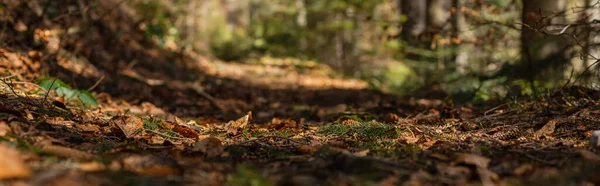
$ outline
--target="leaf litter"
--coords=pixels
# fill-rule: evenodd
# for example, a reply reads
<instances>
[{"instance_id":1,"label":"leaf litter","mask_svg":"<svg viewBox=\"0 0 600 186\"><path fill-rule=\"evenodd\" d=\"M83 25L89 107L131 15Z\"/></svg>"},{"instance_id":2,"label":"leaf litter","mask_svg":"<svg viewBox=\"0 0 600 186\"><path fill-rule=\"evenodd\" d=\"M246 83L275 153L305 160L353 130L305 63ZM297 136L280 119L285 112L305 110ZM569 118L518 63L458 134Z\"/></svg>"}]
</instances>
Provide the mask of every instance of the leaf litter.
<instances>
[{"instance_id":1,"label":"leaf litter","mask_svg":"<svg viewBox=\"0 0 600 186\"><path fill-rule=\"evenodd\" d=\"M399 97L367 89L364 82L330 77L319 72L332 70L318 65L301 72L271 64L286 64L286 59L262 58L263 65L214 62L199 54L170 51L156 47L144 48L136 30L130 29L126 20L108 16L98 21L97 29L90 30L85 37L62 37L60 28L74 23L57 23L53 29L34 28L35 23L14 22L22 26L6 29L7 43L21 43L20 30L30 30L44 47L0 46L0 72L3 76L0 90L0 183L23 185L245 185L252 183L263 185L585 185L598 185L598 129L600 125L600 95L597 91L581 87L572 87L547 94L537 101L524 99L518 102L483 106L457 105L442 98L420 99ZM35 80L43 79L41 70L49 70L54 77L37 84ZM69 51L74 46L99 46L83 48L79 52ZM184 56L173 64L166 56ZM92 14L109 15L97 9L89 9ZM56 78L61 88L53 86L49 80ZM118 36L111 34L121 30L130 30ZM31 13L23 13L27 16L39 17ZM116 60L120 63L99 62ZM69 57L76 52L83 55Z\"/></svg>"}]
</instances>

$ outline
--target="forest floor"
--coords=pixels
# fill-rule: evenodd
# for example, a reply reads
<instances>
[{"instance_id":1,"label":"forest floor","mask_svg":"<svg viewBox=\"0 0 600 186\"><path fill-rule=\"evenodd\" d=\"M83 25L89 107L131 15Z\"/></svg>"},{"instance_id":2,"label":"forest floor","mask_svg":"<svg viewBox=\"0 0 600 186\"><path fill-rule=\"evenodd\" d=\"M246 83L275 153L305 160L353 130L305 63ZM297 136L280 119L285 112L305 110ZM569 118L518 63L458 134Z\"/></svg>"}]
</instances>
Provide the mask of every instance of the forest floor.
<instances>
[{"instance_id":1,"label":"forest floor","mask_svg":"<svg viewBox=\"0 0 600 186\"><path fill-rule=\"evenodd\" d=\"M597 91L575 87L566 88L542 95L535 101L524 98L481 105L457 105L445 98L401 97L369 89L364 81L341 78L326 66L292 59L261 58L255 63L224 63L192 52L171 51L148 43L126 23L95 21L96 30L72 34L63 34L69 22L61 23L63 27L33 28L36 19L21 24L30 26L23 28L16 19L1 34L10 36L0 45L0 166L0 185L323 185L600 185L600 158L590 142L593 131L600 128L600 95ZM97 100L98 106L88 107L81 100L59 95L59 90L46 91L35 81L44 77L58 78L70 85L69 89L90 91Z\"/></svg>"},{"instance_id":2,"label":"forest floor","mask_svg":"<svg viewBox=\"0 0 600 186\"><path fill-rule=\"evenodd\" d=\"M365 84L357 80L346 80L324 75L328 68L296 65L290 60L269 59L273 64L244 64L219 62L211 77L199 82L189 82L144 78L130 68L111 80L99 80L96 87L121 92L115 96L103 91L93 91L99 105L95 108L87 108L75 99L70 100L42 89L35 82L23 81L16 76L29 76L18 65L28 64L27 57L2 49L3 64L19 64L6 69L15 76L3 78L0 100L0 176L7 185L247 185L530 185L534 183L546 185L584 185L599 184L597 167L600 158L590 146L589 139L600 123L600 108L596 91L573 88L545 95L537 102L524 100L486 106L456 106L447 100L404 98L364 89ZM126 89L132 84L138 84L141 88Z\"/></svg>"}]
</instances>

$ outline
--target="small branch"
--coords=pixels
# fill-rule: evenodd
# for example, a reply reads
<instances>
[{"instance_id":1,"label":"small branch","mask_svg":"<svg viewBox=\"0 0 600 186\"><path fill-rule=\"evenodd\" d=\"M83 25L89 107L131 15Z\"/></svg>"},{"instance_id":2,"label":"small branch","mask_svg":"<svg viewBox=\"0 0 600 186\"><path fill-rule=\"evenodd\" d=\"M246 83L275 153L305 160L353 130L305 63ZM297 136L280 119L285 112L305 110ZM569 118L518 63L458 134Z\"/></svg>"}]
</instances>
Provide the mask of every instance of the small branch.
<instances>
[{"instance_id":1,"label":"small branch","mask_svg":"<svg viewBox=\"0 0 600 186\"><path fill-rule=\"evenodd\" d=\"M104 74L103 76L101 76L99 80L95 81L97 82L89 88L88 87L87 91L91 91L92 90L99 85L99 83L105 78Z\"/></svg>"},{"instance_id":2,"label":"small branch","mask_svg":"<svg viewBox=\"0 0 600 186\"><path fill-rule=\"evenodd\" d=\"M41 103L40 104L41 107L43 107L45 102L46 102L48 96L50 91L52 88L57 79L55 78L52 82L50 86L46 92L46 94L45 94L43 99Z\"/></svg>"},{"instance_id":3,"label":"small branch","mask_svg":"<svg viewBox=\"0 0 600 186\"><path fill-rule=\"evenodd\" d=\"M8 77L0 78L1 81L7 85L12 92L14 94L18 97L19 97L21 96L17 94L12 85L12 79L10 79L11 76ZM7 78L9 81L11 82L7 82Z\"/></svg>"}]
</instances>

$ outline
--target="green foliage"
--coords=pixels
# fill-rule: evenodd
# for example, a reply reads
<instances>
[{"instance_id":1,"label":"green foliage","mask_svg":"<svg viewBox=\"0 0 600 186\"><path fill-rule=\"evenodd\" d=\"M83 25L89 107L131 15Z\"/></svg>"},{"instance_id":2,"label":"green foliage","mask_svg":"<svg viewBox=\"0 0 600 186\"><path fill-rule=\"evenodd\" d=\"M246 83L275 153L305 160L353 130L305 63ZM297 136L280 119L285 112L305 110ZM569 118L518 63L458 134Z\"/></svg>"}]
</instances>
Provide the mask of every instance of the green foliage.
<instances>
[{"instance_id":1,"label":"green foliage","mask_svg":"<svg viewBox=\"0 0 600 186\"><path fill-rule=\"evenodd\" d=\"M47 90L52 90L56 91L57 95L63 97L68 100L72 100L72 99L76 98L87 107L94 107L98 105L97 101L93 95L89 92L85 90L81 90L73 89L68 85L59 79L54 79L44 78L38 80L38 84L43 88Z\"/></svg>"},{"instance_id":2,"label":"green foliage","mask_svg":"<svg viewBox=\"0 0 600 186\"><path fill-rule=\"evenodd\" d=\"M387 124L378 122L365 122L355 125L349 125L337 124L327 125L320 128L318 132L321 134L330 135L346 136L357 135L364 138L371 140L378 139L383 139L398 138L398 132L394 125Z\"/></svg>"},{"instance_id":3,"label":"green foliage","mask_svg":"<svg viewBox=\"0 0 600 186\"><path fill-rule=\"evenodd\" d=\"M240 165L239 167L238 165L236 172L228 177L227 181L224 185L231 186L245 185L252 186L273 186L274 184L269 180L260 174L258 171L251 168L245 165Z\"/></svg>"},{"instance_id":4,"label":"green foliage","mask_svg":"<svg viewBox=\"0 0 600 186\"><path fill-rule=\"evenodd\" d=\"M160 124L159 126L160 120L152 118L144 118L143 121L143 128L149 130L156 130L160 128Z\"/></svg>"},{"instance_id":5,"label":"green foliage","mask_svg":"<svg viewBox=\"0 0 600 186\"><path fill-rule=\"evenodd\" d=\"M167 6L160 1L139 1L134 4L135 9L141 15L137 15L143 20L141 26L146 40L150 41L154 40L158 41L159 46L164 47L166 42L171 41L179 41L179 31L173 24L176 12L172 10Z\"/></svg>"}]
</instances>

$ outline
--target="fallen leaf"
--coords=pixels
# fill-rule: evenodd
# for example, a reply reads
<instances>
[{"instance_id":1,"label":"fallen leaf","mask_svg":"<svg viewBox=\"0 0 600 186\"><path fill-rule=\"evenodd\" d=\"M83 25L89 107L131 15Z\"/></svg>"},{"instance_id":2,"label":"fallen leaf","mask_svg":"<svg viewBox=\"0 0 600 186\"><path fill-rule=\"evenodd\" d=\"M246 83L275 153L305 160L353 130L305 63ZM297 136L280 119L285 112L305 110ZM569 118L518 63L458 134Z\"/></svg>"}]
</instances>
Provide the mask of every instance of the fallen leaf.
<instances>
[{"instance_id":1,"label":"fallen leaf","mask_svg":"<svg viewBox=\"0 0 600 186\"><path fill-rule=\"evenodd\" d=\"M0 143L0 168L0 179L2 179L28 177L31 173L30 169L25 165L20 157L19 152L15 149L6 146Z\"/></svg>"},{"instance_id":2,"label":"fallen leaf","mask_svg":"<svg viewBox=\"0 0 600 186\"><path fill-rule=\"evenodd\" d=\"M184 126L178 125L177 125L172 129L175 133L176 132L185 137L190 138L199 139L199 136L192 128Z\"/></svg>"},{"instance_id":3,"label":"fallen leaf","mask_svg":"<svg viewBox=\"0 0 600 186\"><path fill-rule=\"evenodd\" d=\"M554 132L557 122L556 120L550 120L541 128L534 133L534 136L539 137L552 135L551 134Z\"/></svg>"},{"instance_id":4,"label":"fallen leaf","mask_svg":"<svg viewBox=\"0 0 600 186\"><path fill-rule=\"evenodd\" d=\"M153 135L148 139L147 140L149 144L157 145L160 145L164 143L165 142L165 138L157 135Z\"/></svg>"},{"instance_id":5,"label":"fallen leaf","mask_svg":"<svg viewBox=\"0 0 600 186\"><path fill-rule=\"evenodd\" d=\"M219 155L224 152L224 148L225 149L220 140L214 137L209 137L201 140L195 143L193 147L192 151L196 152L200 152L204 153L208 157L214 157Z\"/></svg>"},{"instance_id":6,"label":"fallen leaf","mask_svg":"<svg viewBox=\"0 0 600 186\"><path fill-rule=\"evenodd\" d=\"M236 135L238 132L238 130L247 126L251 120L251 112L248 112L247 115L244 116L240 118L235 121L230 121L226 126L226 128L227 132L233 135Z\"/></svg>"},{"instance_id":7,"label":"fallen leaf","mask_svg":"<svg viewBox=\"0 0 600 186\"><path fill-rule=\"evenodd\" d=\"M431 138L425 138L426 141L423 143L418 144L421 149L426 150L430 148L439 141L435 140L437 139Z\"/></svg>"},{"instance_id":8,"label":"fallen leaf","mask_svg":"<svg viewBox=\"0 0 600 186\"><path fill-rule=\"evenodd\" d=\"M47 119L46 118L46 123L53 125L58 125L62 126L71 127L75 124L75 122L68 120L66 120L62 117L51 117Z\"/></svg>"},{"instance_id":9,"label":"fallen leaf","mask_svg":"<svg viewBox=\"0 0 600 186\"><path fill-rule=\"evenodd\" d=\"M98 125L90 124L82 124L80 125L76 125L76 128L81 132L98 132L100 131L100 127Z\"/></svg>"},{"instance_id":10,"label":"fallen leaf","mask_svg":"<svg viewBox=\"0 0 600 186\"><path fill-rule=\"evenodd\" d=\"M272 129L279 130L287 128L297 128L298 126L297 122L291 119L285 119L273 118L271 122L268 127L268 128Z\"/></svg>"},{"instance_id":11,"label":"fallen leaf","mask_svg":"<svg viewBox=\"0 0 600 186\"><path fill-rule=\"evenodd\" d=\"M127 138L131 138L141 133L143 133L143 120L139 117L130 115L128 116L116 116L114 117L110 120L111 124L118 126L125 135Z\"/></svg>"},{"instance_id":12,"label":"fallen leaf","mask_svg":"<svg viewBox=\"0 0 600 186\"><path fill-rule=\"evenodd\" d=\"M165 115L166 113L165 111L159 108L153 104L149 102L144 102L141 104L141 108L142 112L147 114L156 116L157 115Z\"/></svg>"},{"instance_id":13,"label":"fallen leaf","mask_svg":"<svg viewBox=\"0 0 600 186\"><path fill-rule=\"evenodd\" d=\"M400 137L408 144L413 144L417 142L418 140L419 142L420 136L415 135L409 132L403 132Z\"/></svg>"}]
</instances>

